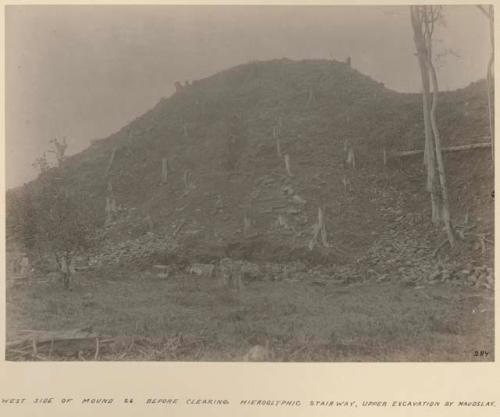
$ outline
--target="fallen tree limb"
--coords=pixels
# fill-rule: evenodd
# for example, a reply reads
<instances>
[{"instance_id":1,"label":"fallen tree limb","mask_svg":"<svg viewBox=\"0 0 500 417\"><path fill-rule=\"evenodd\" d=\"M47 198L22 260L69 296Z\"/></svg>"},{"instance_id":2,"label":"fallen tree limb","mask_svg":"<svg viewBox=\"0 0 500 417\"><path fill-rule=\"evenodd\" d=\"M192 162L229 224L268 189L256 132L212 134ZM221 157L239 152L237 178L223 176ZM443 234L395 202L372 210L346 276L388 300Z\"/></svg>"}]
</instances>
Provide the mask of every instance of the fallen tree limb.
<instances>
[{"instance_id":1,"label":"fallen tree limb","mask_svg":"<svg viewBox=\"0 0 500 417\"><path fill-rule=\"evenodd\" d=\"M172 237L174 237L174 239L177 235L185 225L187 222L187 220L185 220L178 226L177 227L173 233Z\"/></svg>"},{"instance_id":2,"label":"fallen tree limb","mask_svg":"<svg viewBox=\"0 0 500 417\"><path fill-rule=\"evenodd\" d=\"M474 149L489 148L491 147L491 143L479 143L467 145L455 146L442 148L442 152L452 152L472 150ZM414 150L410 151L394 152L389 154L389 158L400 158L417 155L424 153L424 150Z\"/></svg>"},{"instance_id":3,"label":"fallen tree limb","mask_svg":"<svg viewBox=\"0 0 500 417\"><path fill-rule=\"evenodd\" d=\"M435 250L434 249L433 256L434 258L437 257L438 253L446 244L447 243L449 243L448 239L444 239L446 240L443 240Z\"/></svg>"},{"instance_id":4,"label":"fallen tree limb","mask_svg":"<svg viewBox=\"0 0 500 417\"><path fill-rule=\"evenodd\" d=\"M85 340L91 340L93 341L99 336L88 329L70 329L72 330L56 331L32 331L30 330L24 331L22 335L18 339L7 343L5 347L9 348L20 347L27 344L36 353L36 348L43 344L66 341Z\"/></svg>"}]
</instances>

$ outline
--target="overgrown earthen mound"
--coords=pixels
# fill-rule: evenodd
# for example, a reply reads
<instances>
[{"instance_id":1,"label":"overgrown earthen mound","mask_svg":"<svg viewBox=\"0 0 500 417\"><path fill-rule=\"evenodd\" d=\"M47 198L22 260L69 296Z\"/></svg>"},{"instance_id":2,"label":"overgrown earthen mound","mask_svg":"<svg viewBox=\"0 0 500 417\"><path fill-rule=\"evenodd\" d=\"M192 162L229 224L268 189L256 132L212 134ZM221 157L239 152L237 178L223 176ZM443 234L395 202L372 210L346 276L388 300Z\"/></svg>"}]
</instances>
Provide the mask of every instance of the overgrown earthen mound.
<instances>
[{"instance_id":1,"label":"overgrown earthen mound","mask_svg":"<svg viewBox=\"0 0 500 417\"><path fill-rule=\"evenodd\" d=\"M95 141L88 149L67 159L65 167L73 186L95 203L95 212L102 227L95 251L134 239L153 246L145 255L153 260L168 261L165 247L157 248L154 242L163 239L177 242L179 252L190 259L210 260L226 256L266 261L300 259L314 263L352 262L364 254L390 232L411 236L418 246L424 240L431 245L437 244L443 235L429 226L429 206L420 156L400 160L389 157L396 151L423 148L423 127L420 95L397 93L343 63L332 61L294 61L283 59L242 65L187 85L108 138ZM489 149L448 155L447 162L453 219L460 223L466 214L480 231L492 230L493 202L490 196L493 180ZM460 90L442 94L438 115L444 146L460 145L483 141L488 134L488 116L485 83L479 82ZM319 208L323 209L329 249L308 250ZM110 182L117 207L114 220L105 224L105 208ZM168 175L162 176L163 160L168 161ZM285 154L289 159L288 172L285 166ZM347 161L350 151L356 159ZM384 152L389 159L384 166Z\"/></svg>"}]
</instances>

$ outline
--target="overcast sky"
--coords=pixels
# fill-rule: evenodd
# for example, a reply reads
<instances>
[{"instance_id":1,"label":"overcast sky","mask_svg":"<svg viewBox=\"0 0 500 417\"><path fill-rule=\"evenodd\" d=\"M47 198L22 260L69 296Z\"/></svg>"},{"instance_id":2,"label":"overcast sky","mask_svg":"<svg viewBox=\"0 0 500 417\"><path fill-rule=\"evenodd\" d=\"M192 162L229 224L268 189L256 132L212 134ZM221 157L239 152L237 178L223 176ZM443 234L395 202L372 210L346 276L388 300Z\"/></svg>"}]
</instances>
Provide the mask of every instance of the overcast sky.
<instances>
[{"instance_id":1,"label":"overcast sky","mask_svg":"<svg viewBox=\"0 0 500 417\"><path fill-rule=\"evenodd\" d=\"M18 186L36 175L31 163L49 146L49 139L67 136L70 153L82 150L93 139L106 137L155 105L159 99L172 94L174 82L202 78L229 67L250 61L287 57L293 59L319 58L344 60L349 55L355 68L399 91L420 91L419 77L407 7L268 6L7 6L6 18L6 131L7 187ZM437 33L440 50L451 49L460 56L450 54L440 63L438 72L442 89L456 89L484 77L489 51L488 27L485 19L474 6L445 7L446 24Z\"/></svg>"}]
</instances>

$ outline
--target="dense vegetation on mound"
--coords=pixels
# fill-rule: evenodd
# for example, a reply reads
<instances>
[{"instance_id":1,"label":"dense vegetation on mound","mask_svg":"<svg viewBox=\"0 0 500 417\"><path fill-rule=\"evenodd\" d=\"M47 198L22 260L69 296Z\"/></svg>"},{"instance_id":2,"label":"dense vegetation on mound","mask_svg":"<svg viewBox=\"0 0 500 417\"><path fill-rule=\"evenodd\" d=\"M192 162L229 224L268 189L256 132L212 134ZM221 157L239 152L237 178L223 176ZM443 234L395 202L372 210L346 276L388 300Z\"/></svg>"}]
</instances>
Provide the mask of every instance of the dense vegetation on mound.
<instances>
[{"instance_id":1,"label":"dense vegetation on mound","mask_svg":"<svg viewBox=\"0 0 500 417\"><path fill-rule=\"evenodd\" d=\"M207 258L225 256L252 258L310 258L307 248L319 206L324 210L328 240L334 247L323 260L330 262L345 261L362 254L390 229L419 231L417 238L433 238L428 222L428 197L424 188L424 175L419 156L402 161L389 159L387 167L383 163L383 152L423 148L423 132L420 95L396 93L344 63L333 61L294 61L284 59L245 64L184 86L169 98L161 100L155 107L108 138L96 141L86 150L67 159L63 168L72 187L94 204L96 221L103 226L98 245L138 238L149 232L159 237L179 241L184 256ZM465 214L481 223L492 218L492 172L487 150L449 156L448 174L451 185L451 208L455 221L461 221ZM445 146L479 142L488 134L487 107L485 86L482 81L459 91L442 93L438 117ZM104 227L106 198L110 182L119 209L114 222ZM347 146L355 151L356 167L345 167ZM168 158L169 171L167 183L161 181L162 158ZM289 154L292 176L285 171L284 154ZM279 125L280 158L273 132ZM417 225L404 223L415 216L423 218ZM434 240L440 238L442 232L436 231Z\"/></svg>"}]
</instances>

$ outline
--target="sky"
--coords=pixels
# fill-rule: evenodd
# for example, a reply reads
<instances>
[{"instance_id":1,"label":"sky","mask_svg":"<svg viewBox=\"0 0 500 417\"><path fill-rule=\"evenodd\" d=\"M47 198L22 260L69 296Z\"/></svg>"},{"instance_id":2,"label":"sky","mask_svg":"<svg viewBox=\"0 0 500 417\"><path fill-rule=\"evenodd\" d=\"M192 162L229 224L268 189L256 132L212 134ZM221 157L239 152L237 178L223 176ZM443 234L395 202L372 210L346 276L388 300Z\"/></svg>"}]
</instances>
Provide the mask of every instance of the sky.
<instances>
[{"instance_id":1,"label":"sky","mask_svg":"<svg viewBox=\"0 0 500 417\"><path fill-rule=\"evenodd\" d=\"M75 153L87 147L92 140L108 136L151 108L162 98L172 94L175 81L196 80L245 62L278 58L303 59L318 58L344 60L350 55L353 67L395 90L410 92L420 92L420 77L415 55L408 7L349 6L6 6L6 182L7 188L18 186L34 178L37 173L31 164L48 148L50 139L67 137L69 153ZM441 89L457 89L484 77L489 56L489 34L486 19L475 6L451 6L443 8L445 19L435 35L437 53L448 52L437 62Z\"/></svg>"}]
</instances>

